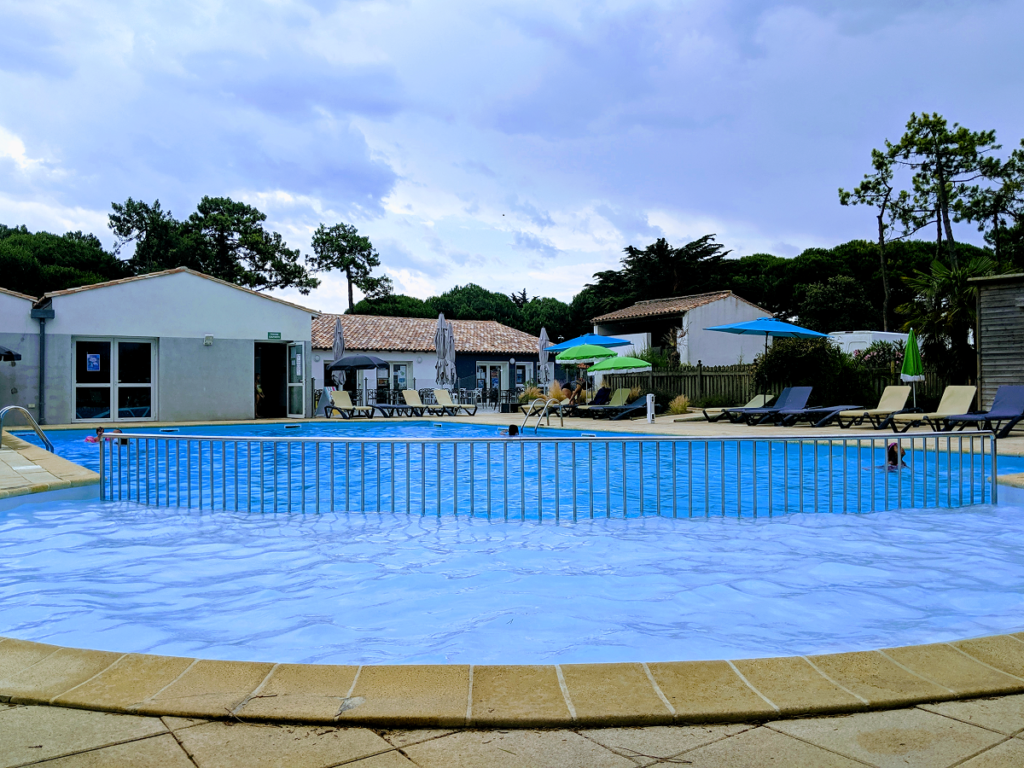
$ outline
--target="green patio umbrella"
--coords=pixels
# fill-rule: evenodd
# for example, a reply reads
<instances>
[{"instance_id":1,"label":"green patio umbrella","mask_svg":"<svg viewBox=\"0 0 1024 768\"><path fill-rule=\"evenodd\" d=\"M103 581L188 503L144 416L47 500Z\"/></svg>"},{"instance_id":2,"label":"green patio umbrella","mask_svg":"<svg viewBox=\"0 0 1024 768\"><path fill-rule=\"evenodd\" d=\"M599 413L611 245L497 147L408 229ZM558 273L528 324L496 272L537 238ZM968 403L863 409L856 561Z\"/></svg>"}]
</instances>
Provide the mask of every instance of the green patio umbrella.
<instances>
[{"instance_id":1,"label":"green patio umbrella","mask_svg":"<svg viewBox=\"0 0 1024 768\"><path fill-rule=\"evenodd\" d=\"M555 360L561 364L578 364L593 363L608 358L616 356L616 353L608 348L595 345L584 344L578 346L572 347L558 354Z\"/></svg>"},{"instance_id":2,"label":"green patio umbrella","mask_svg":"<svg viewBox=\"0 0 1024 768\"><path fill-rule=\"evenodd\" d=\"M611 357L603 360L590 368L588 373L623 371L629 371L644 372L649 371L653 368L650 363L638 358L624 356L622 357Z\"/></svg>"},{"instance_id":3,"label":"green patio umbrella","mask_svg":"<svg viewBox=\"0 0 1024 768\"><path fill-rule=\"evenodd\" d=\"M919 348L913 328L911 328L906 345L900 379L905 382L911 382L913 387L914 406L916 409L916 382L925 380L924 370Z\"/></svg>"}]
</instances>

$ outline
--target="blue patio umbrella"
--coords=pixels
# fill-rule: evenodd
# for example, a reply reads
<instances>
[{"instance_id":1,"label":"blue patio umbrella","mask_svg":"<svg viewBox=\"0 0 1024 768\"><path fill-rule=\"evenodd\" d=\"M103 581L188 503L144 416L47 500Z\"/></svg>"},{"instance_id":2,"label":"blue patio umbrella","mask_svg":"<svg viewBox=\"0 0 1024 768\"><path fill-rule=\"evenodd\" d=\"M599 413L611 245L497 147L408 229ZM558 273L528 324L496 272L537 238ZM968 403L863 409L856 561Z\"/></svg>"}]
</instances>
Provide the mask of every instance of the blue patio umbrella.
<instances>
[{"instance_id":1,"label":"blue patio umbrella","mask_svg":"<svg viewBox=\"0 0 1024 768\"><path fill-rule=\"evenodd\" d=\"M578 346L585 344L595 345L605 347L618 347L630 345L632 342L627 340L590 333L547 347L547 352L560 352Z\"/></svg>"},{"instance_id":2,"label":"blue patio umbrella","mask_svg":"<svg viewBox=\"0 0 1024 768\"><path fill-rule=\"evenodd\" d=\"M765 335L765 353L767 353L768 337L799 338L815 338L826 337L828 335L769 317L763 317L755 320L710 327L705 330L747 335Z\"/></svg>"}]
</instances>

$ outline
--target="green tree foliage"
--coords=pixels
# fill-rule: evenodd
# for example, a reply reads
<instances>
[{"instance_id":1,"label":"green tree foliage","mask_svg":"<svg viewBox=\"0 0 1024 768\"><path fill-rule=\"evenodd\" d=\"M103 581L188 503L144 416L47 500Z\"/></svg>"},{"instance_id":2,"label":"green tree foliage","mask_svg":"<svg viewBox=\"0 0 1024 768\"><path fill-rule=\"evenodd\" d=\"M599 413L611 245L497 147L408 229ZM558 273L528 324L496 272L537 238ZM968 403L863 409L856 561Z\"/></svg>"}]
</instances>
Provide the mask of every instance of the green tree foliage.
<instances>
[{"instance_id":1,"label":"green tree foliage","mask_svg":"<svg viewBox=\"0 0 1024 768\"><path fill-rule=\"evenodd\" d=\"M384 297L372 299L366 298L355 304L348 314L367 315L391 317L436 317L437 313L429 303L417 298L401 294L391 294Z\"/></svg>"},{"instance_id":2,"label":"green tree foliage","mask_svg":"<svg viewBox=\"0 0 1024 768\"><path fill-rule=\"evenodd\" d=\"M368 238L359 234L354 226L342 223L328 227L322 224L315 231L312 242L314 256L311 262L314 271L328 271L336 269L345 273L348 287L348 311L352 311L354 306L353 288L358 287L369 300L382 299L392 293L392 281L387 276L372 276L372 270L380 265L379 255Z\"/></svg>"},{"instance_id":3,"label":"green tree foliage","mask_svg":"<svg viewBox=\"0 0 1024 768\"><path fill-rule=\"evenodd\" d=\"M877 327L878 316L868 300L862 285L852 277L841 275L829 278L827 282L808 285L801 305L799 315L802 326L825 333L841 329L855 330Z\"/></svg>"},{"instance_id":4,"label":"green tree foliage","mask_svg":"<svg viewBox=\"0 0 1024 768\"><path fill-rule=\"evenodd\" d=\"M954 383L963 383L973 380L976 375L976 360L974 346L971 341L971 332L976 322L976 288L968 282L970 278L991 275L996 272L996 263L986 255L957 260L957 266L950 266L937 259L932 262L928 271L919 271L905 281L914 292L913 299L898 309L905 319L904 330L914 329L922 337L921 354L948 380Z\"/></svg>"},{"instance_id":5,"label":"green tree foliage","mask_svg":"<svg viewBox=\"0 0 1024 768\"><path fill-rule=\"evenodd\" d=\"M60 236L45 232L32 233L25 227L7 227L0 224L0 287L38 297L48 292L126 277L131 274L126 264L105 250L95 235L78 232L70 232Z\"/></svg>"},{"instance_id":6,"label":"green tree foliage","mask_svg":"<svg viewBox=\"0 0 1024 768\"><path fill-rule=\"evenodd\" d=\"M959 204L957 210L958 216L977 225L979 231L984 232L986 241L992 248L995 261L999 264L1018 272L1024 270L1024 139L1005 161L997 161L991 166L985 182L972 186Z\"/></svg>"},{"instance_id":7,"label":"green tree foliage","mask_svg":"<svg viewBox=\"0 0 1024 768\"><path fill-rule=\"evenodd\" d=\"M179 221L168 211L163 210L158 200L151 205L130 198L123 204L113 203L108 225L117 239L116 253L130 243L135 243L135 253L127 263L132 274L142 274L183 266L256 291L292 287L306 295L320 283L300 260L300 251L287 247L280 234L264 229L266 215L253 207L226 197L205 197L186 221Z\"/></svg>"},{"instance_id":8,"label":"green tree foliage","mask_svg":"<svg viewBox=\"0 0 1024 768\"><path fill-rule=\"evenodd\" d=\"M912 113L903 136L895 144L885 141L885 156L912 171L913 195L902 196L897 202L895 214L903 224L905 236L933 223L936 225L937 254L942 253L951 267L957 267L958 259L951 222L962 219L962 208L978 180L997 172L999 163L988 154L1000 148L995 142L994 130L975 132L954 123L951 129L945 118L936 113L919 115Z\"/></svg>"}]
</instances>

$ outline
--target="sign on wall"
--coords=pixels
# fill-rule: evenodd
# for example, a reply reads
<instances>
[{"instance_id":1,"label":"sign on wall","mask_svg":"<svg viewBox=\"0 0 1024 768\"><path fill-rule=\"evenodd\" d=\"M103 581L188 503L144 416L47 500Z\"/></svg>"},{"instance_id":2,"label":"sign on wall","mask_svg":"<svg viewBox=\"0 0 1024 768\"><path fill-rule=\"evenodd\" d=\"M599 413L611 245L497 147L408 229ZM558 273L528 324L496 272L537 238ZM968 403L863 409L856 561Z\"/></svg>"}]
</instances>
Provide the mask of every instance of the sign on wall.
<instances>
[{"instance_id":1,"label":"sign on wall","mask_svg":"<svg viewBox=\"0 0 1024 768\"><path fill-rule=\"evenodd\" d=\"M267 336L268 340L281 340L281 332L268 332Z\"/></svg>"},{"instance_id":2,"label":"sign on wall","mask_svg":"<svg viewBox=\"0 0 1024 768\"><path fill-rule=\"evenodd\" d=\"M86 370L89 372L97 372L101 371L101 354L86 354Z\"/></svg>"}]
</instances>

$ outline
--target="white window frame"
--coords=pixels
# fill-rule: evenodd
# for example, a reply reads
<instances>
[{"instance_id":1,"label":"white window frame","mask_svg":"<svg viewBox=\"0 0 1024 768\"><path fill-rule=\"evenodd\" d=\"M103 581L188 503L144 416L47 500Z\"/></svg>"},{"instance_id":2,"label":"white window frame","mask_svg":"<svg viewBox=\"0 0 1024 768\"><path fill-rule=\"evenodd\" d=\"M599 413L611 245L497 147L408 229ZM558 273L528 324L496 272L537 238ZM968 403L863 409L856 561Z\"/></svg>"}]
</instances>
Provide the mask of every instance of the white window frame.
<instances>
[{"instance_id":1,"label":"white window frame","mask_svg":"<svg viewBox=\"0 0 1024 768\"><path fill-rule=\"evenodd\" d=\"M130 422L148 422L157 420L158 387L158 339L150 337L76 336L72 338L72 359L70 369L71 400L70 404L71 420L75 423ZM150 417L118 417L117 394L120 386L119 377L118 346L121 342L150 344L151 359L150 404ZM79 342L104 342L110 344L110 369L109 384L78 383L76 378L77 370L77 346ZM77 417L76 401L78 388L103 388L107 388L109 395L109 415L105 417L82 419ZM124 384L125 388L137 389L146 387L146 384Z\"/></svg>"}]
</instances>

